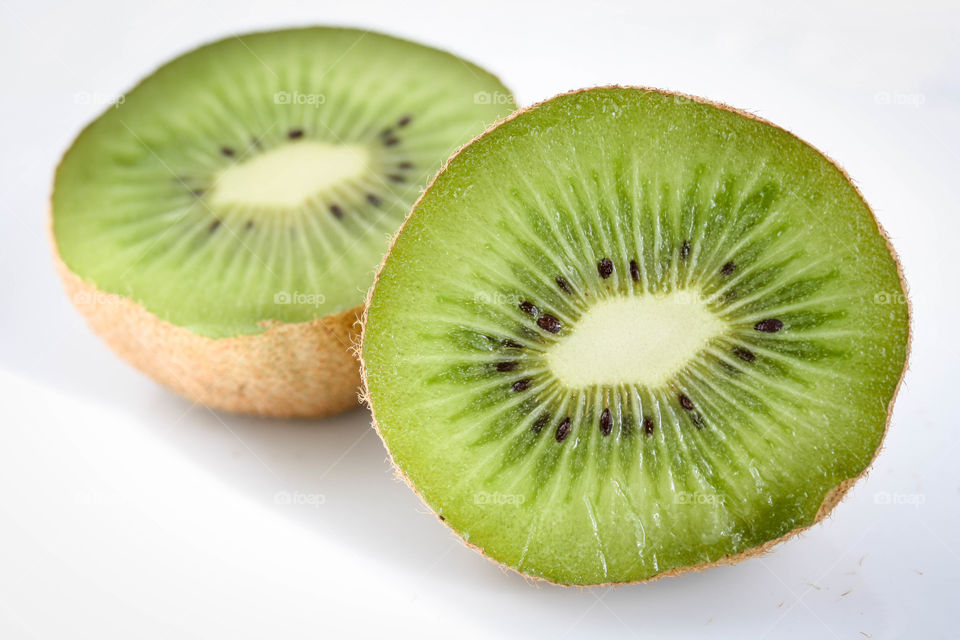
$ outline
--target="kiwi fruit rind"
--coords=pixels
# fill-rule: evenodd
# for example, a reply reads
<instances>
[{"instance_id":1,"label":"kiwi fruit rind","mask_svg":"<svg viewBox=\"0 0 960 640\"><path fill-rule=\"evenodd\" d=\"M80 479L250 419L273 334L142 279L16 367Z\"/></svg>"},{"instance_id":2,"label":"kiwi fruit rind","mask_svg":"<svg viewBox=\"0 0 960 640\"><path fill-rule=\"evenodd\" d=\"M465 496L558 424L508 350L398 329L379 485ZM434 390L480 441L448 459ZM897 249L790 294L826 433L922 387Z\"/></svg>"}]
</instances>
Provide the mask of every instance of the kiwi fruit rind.
<instances>
[{"instance_id":1,"label":"kiwi fruit rind","mask_svg":"<svg viewBox=\"0 0 960 640\"><path fill-rule=\"evenodd\" d=\"M870 209L847 175L824 155L780 127L722 105L658 90L605 86L565 94L520 112L482 135L450 159L412 210L379 270L365 313L362 341L363 377L375 423L399 472L450 528L488 557L523 574L562 584L630 583L736 561L760 552L822 519L870 464L880 447L908 353L909 311L899 264Z\"/></svg>"},{"instance_id":2,"label":"kiwi fruit rind","mask_svg":"<svg viewBox=\"0 0 960 640\"><path fill-rule=\"evenodd\" d=\"M358 337L358 315L377 266L394 233L425 184L451 152L515 108L510 92L493 75L449 53L384 35L351 29L316 27L236 36L199 48L161 67L88 126L65 154L57 170L52 199L52 229L58 267L72 300L103 339L136 367L197 402L220 409L276 416L321 416L358 405L359 365L351 350Z\"/></svg>"}]
</instances>

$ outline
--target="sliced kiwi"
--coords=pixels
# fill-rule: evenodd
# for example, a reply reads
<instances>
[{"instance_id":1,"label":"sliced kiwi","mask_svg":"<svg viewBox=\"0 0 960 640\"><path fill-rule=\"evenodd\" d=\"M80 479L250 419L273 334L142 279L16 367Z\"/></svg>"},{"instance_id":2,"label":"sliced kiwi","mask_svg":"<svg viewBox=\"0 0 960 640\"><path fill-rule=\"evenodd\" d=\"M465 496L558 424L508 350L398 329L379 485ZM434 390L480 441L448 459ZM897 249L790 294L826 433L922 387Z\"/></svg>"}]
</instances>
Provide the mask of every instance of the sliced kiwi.
<instances>
[{"instance_id":1,"label":"sliced kiwi","mask_svg":"<svg viewBox=\"0 0 960 640\"><path fill-rule=\"evenodd\" d=\"M869 465L880 446L908 349L908 310L898 264L870 209L845 174L823 155L781 128L726 107L654 90L615 87L591 89L556 97L495 126L449 161L410 214L380 270L366 310L362 347L366 391L376 422L395 463L416 491L466 542L518 572L564 584L629 583L749 557L825 516Z\"/></svg>"},{"instance_id":2,"label":"sliced kiwi","mask_svg":"<svg viewBox=\"0 0 960 640\"><path fill-rule=\"evenodd\" d=\"M109 343L141 369L199 402L226 409L276 415L322 415L356 404L360 368L349 350L360 305L391 237L423 187L450 152L513 109L513 98L498 80L483 70L448 53L375 33L339 28L308 28L238 36L199 48L161 67L87 127L68 150L57 170L52 201L53 234L61 271L74 300Z\"/></svg>"}]
</instances>

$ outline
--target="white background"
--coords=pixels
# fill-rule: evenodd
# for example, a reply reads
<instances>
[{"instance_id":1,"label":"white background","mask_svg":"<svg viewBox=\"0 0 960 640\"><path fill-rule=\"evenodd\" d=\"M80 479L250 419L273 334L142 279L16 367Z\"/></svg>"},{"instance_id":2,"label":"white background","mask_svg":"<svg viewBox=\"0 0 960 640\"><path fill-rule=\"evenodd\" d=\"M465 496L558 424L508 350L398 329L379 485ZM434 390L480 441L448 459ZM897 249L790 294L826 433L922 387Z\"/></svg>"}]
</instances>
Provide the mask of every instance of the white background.
<instances>
[{"instance_id":1,"label":"white background","mask_svg":"<svg viewBox=\"0 0 960 640\"><path fill-rule=\"evenodd\" d=\"M167 3L0 0L0 302L0 638L343 637L600 637L948 638L960 635L960 499L957 370L958 211L960 168L960 10L945 3L824 3L788 10L768 1L740 5L616 2L483 2L461 3L193 0ZM451 50L493 70L527 104L579 86L614 83L656 86L701 95L755 112L793 131L835 158L854 176L899 250L913 294L914 353L884 450L870 474L825 523L761 559L646 585L616 588L570 589L532 585L464 548L392 475L383 447L361 409L331 420L286 422L216 414L175 397L128 367L91 334L62 291L51 265L45 219L50 179L58 157L81 127L117 95L162 62L205 41L244 31L301 24L344 24L384 31Z\"/></svg>"}]
</instances>

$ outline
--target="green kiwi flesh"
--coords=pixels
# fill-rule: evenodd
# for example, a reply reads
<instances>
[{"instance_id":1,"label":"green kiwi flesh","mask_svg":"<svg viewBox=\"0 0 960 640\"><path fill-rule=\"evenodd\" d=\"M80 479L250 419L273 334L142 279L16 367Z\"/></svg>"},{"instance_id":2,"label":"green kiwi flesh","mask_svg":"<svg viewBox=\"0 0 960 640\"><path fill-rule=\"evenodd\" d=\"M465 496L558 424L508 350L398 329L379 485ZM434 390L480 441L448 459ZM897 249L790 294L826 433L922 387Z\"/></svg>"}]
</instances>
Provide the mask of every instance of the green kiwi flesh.
<instances>
[{"instance_id":1,"label":"green kiwi flesh","mask_svg":"<svg viewBox=\"0 0 960 640\"><path fill-rule=\"evenodd\" d=\"M69 270L98 291L126 296L162 320L201 336L221 338L262 333L272 323L302 323L359 306L391 237L426 183L452 151L513 109L513 99L495 76L446 52L367 31L320 27L243 35L204 46L163 66L87 127L68 150L57 171L52 201L53 234L59 255Z\"/></svg>"},{"instance_id":2,"label":"green kiwi flesh","mask_svg":"<svg viewBox=\"0 0 960 640\"><path fill-rule=\"evenodd\" d=\"M413 209L381 267L366 310L362 347L366 392L378 429L398 469L432 509L469 544L523 574L567 585L634 582L746 557L821 518L871 462L880 446L908 352L909 312L897 261L866 203L845 174L822 154L789 133L757 118L696 99L640 88L606 87L562 95L520 113L488 131L451 159Z\"/></svg>"}]
</instances>

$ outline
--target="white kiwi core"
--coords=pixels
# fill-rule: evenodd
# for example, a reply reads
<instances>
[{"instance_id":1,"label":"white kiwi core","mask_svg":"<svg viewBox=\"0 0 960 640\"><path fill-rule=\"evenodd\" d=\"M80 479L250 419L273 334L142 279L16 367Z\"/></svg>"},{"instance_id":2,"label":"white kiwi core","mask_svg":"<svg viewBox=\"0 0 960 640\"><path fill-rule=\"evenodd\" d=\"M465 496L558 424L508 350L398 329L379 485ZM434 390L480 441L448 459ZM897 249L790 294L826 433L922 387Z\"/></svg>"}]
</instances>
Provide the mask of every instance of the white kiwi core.
<instances>
[{"instance_id":1,"label":"white kiwi core","mask_svg":"<svg viewBox=\"0 0 960 640\"><path fill-rule=\"evenodd\" d=\"M281 210L298 207L329 188L360 177L368 172L372 156L371 150L361 145L332 144L306 140L286 144L226 168L218 174L210 201L214 206L232 205L277 209Z\"/></svg>"},{"instance_id":2,"label":"white kiwi core","mask_svg":"<svg viewBox=\"0 0 960 640\"><path fill-rule=\"evenodd\" d=\"M667 295L611 298L599 301L586 311L570 334L563 337L546 354L547 366L560 383L569 388L580 388L597 385L635 384L653 388L662 385L703 349L707 343L727 330L727 324L713 313L699 295L691 292L674 292Z\"/></svg>"}]
</instances>

